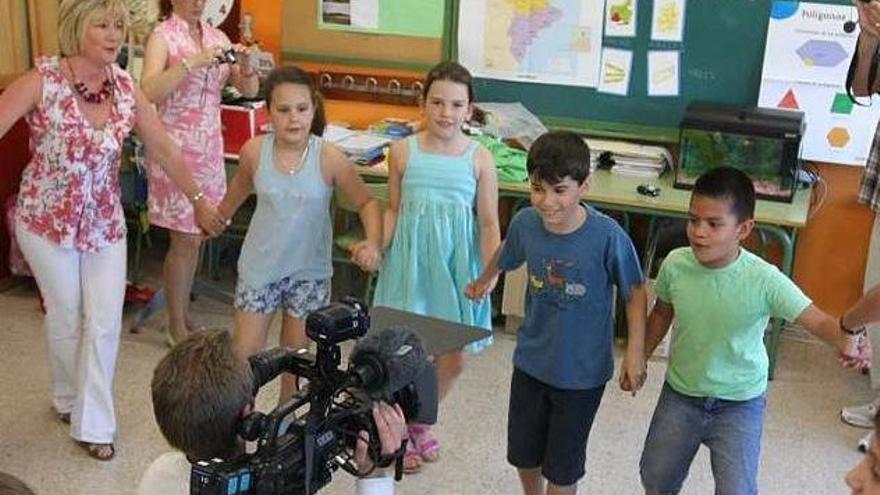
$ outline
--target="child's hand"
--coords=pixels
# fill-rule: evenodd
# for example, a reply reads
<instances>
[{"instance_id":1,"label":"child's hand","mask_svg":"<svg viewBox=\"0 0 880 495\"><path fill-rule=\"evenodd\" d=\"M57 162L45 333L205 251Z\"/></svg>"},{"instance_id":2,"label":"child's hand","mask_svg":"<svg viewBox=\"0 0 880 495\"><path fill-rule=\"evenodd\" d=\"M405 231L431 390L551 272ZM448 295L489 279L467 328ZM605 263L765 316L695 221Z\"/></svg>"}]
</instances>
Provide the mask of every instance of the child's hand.
<instances>
[{"instance_id":1,"label":"child's hand","mask_svg":"<svg viewBox=\"0 0 880 495\"><path fill-rule=\"evenodd\" d=\"M854 368L861 370L867 369L870 365L871 357L870 346L868 345L865 333L861 333L853 335L843 333L838 345L838 360L843 367Z\"/></svg>"},{"instance_id":2,"label":"child's hand","mask_svg":"<svg viewBox=\"0 0 880 495\"><path fill-rule=\"evenodd\" d=\"M634 397L640 388L641 389L647 377L647 371L645 359L642 357L631 358L626 355L622 361L619 382L620 388L625 391L630 392Z\"/></svg>"},{"instance_id":3,"label":"child's hand","mask_svg":"<svg viewBox=\"0 0 880 495\"><path fill-rule=\"evenodd\" d=\"M193 203L194 213L196 221L206 235L211 238L215 237L222 234L229 222L218 210L214 205L209 203L205 198L203 198Z\"/></svg>"},{"instance_id":4,"label":"child's hand","mask_svg":"<svg viewBox=\"0 0 880 495\"><path fill-rule=\"evenodd\" d=\"M376 244L367 240L363 240L355 244L351 248L351 258L353 262L359 266L362 270L371 272L377 270L382 260L382 253L380 247Z\"/></svg>"},{"instance_id":5,"label":"child's hand","mask_svg":"<svg viewBox=\"0 0 880 495\"><path fill-rule=\"evenodd\" d=\"M465 296L470 299L476 301L483 299L493 290L497 282L497 277L487 281L484 280L480 277L465 286Z\"/></svg>"}]
</instances>

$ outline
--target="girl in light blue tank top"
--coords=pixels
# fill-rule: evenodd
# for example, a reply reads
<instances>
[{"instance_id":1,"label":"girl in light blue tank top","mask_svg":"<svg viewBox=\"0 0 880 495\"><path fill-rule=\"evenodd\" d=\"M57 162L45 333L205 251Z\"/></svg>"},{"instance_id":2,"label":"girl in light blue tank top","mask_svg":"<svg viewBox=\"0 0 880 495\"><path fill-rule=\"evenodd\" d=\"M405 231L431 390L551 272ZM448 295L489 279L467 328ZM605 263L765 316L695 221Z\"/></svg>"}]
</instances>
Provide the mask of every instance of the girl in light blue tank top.
<instances>
[{"instance_id":1,"label":"girl in light blue tank top","mask_svg":"<svg viewBox=\"0 0 880 495\"><path fill-rule=\"evenodd\" d=\"M497 210L497 180L494 163L489 153L462 133L461 126L470 114L473 94L470 73L458 64L446 61L429 72L424 85L423 109L426 131L393 145L389 165L389 209L386 215L385 243L390 243L378 279L374 302L375 306L386 306L486 329L487 338L469 345L467 350L478 351L491 344L491 308L488 298L476 303L465 297L464 287L478 275L500 244L500 237ZM438 444L425 425L410 425L409 444L415 447L405 456L405 469L412 472L423 462L438 459ZM460 372L463 360L461 351L436 357L441 398L445 395Z\"/></svg>"},{"instance_id":2,"label":"girl in light blue tank top","mask_svg":"<svg viewBox=\"0 0 880 495\"><path fill-rule=\"evenodd\" d=\"M320 137L325 125L323 108L308 75L292 65L274 70L265 81L269 117L275 132L250 139L241 149L239 167L218 210L229 219L251 193L257 194L257 206L251 220L238 263L239 278L236 287L234 304L236 309L234 343L239 354L250 356L262 350L265 346L269 326L276 311L283 308L281 345L296 348L308 346L304 328L306 315L329 302L332 267L331 257L332 227L330 203L334 188L338 188L348 202L356 206L367 237L352 248L352 259L365 270L375 270L381 261L381 214L379 205L344 154ZM292 376L284 375L279 401L286 401L297 388Z\"/></svg>"}]
</instances>

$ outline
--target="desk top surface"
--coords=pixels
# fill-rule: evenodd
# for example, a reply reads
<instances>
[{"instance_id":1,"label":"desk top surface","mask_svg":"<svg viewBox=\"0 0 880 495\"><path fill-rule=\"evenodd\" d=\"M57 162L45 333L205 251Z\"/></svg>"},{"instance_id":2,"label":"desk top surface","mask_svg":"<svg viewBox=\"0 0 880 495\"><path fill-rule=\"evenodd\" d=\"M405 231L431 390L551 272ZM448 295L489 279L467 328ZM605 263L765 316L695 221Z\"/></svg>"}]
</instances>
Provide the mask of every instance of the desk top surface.
<instances>
[{"instance_id":1,"label":"desk top surface","mask_svg":"<svg viewBox=\"0 0 880 495\"><path fill-rule=\"evenodd\" d=\"M593 205L620 210L665 212L671 214L687 214L691 191L673 188L671 173L661 178L652 180L643 178L616 175L604 170L597 170L591 175L592 185L583 198ZM788 203L760 200L756 202L755 220L760 223L792 228L803 228L807 222L811 195L809 189L801 189L796 192L792 203ZM499 183L499 193L503 196L516 196L529 197L530 185L526 183ZM653 182L662 189L657 198L641 195L636 192L637 185ZM361 175L369 177L387 178L387 172L383 169L374 169L358 167Z\"/></svg>"}]
</instances>

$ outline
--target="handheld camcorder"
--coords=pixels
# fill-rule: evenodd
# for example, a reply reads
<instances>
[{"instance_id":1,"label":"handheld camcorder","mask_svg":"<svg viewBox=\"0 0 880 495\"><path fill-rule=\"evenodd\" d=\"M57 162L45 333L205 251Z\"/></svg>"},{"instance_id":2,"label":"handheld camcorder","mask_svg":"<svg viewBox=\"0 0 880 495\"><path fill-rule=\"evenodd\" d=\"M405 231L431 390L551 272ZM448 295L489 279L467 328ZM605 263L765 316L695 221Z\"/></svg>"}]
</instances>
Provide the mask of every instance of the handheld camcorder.
<instances>
[{"instance_id":1,"label":"handheld camcorder","mask_svg":"<svg viewBox=\"0 0 880 495\"><path fill-rule=\"evenodd\" d=\"M255 392L282 372L292 373L309 380L291 399L268 414L255 412L242 419L238 432L243 439L256 442L256 452L231 460L213 459L192 463L191 493L209 495L259 494L311 495L330 482L332 473L340 467L358 477L358 470L351 458L360 430L369 432L368 451L376 466L384 467L396 463L396 479L401 479L403 446L393 456L382 456L379 438L372 416L372 403L380 400L401 406L407 421L431 424L436 423L437 397L436 370L429 361L419 336L404 328L390 328L361 339L351 352L347 369L340 369L340 342L363 337L369 329L370 320L366 307L355 298L347 298L311 313L306 319L306 333L318 346L314 355L306 349L275 348L249 358L255 381Z\"/></svg>"}]
</instances>

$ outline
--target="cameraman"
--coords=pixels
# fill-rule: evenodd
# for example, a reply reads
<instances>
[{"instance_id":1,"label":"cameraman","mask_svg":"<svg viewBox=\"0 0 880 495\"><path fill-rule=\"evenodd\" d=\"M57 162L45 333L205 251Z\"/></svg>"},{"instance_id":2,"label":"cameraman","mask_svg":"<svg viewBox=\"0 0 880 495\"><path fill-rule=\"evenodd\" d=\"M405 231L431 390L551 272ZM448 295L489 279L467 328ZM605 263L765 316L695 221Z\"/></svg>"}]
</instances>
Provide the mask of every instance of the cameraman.
<instances>
[{"instance_id":1,"label":"cameraman","mask_svg":"<svg viewBox=\"0 0 880 495\"><path fill-rule=\"evenodd\" d=\"M252 412L254 407L254 379L249 362L234 353L230 334L223 330L209 330L193 334L177 345L162 359L155 369L151 387L155 418L163 435L171 445L180 451L163 454L154 461L143 475L138 490L139 495L170 495L190 493L191 461L219 457L231 460L244 452L244 443L237 435L237 426L240 418ZM399 448L405 429L405 420L400 407L379 403L373 408L373 416L379 435L383 455L391 455ZM362 495L389 495L393 493L393 479L377 471L382 477L360 478L357 483L357 494ZM373 465L367 455L367 445L359 440L354 458L361 472L368 472Z\"/></svg>"}]
</instances>

